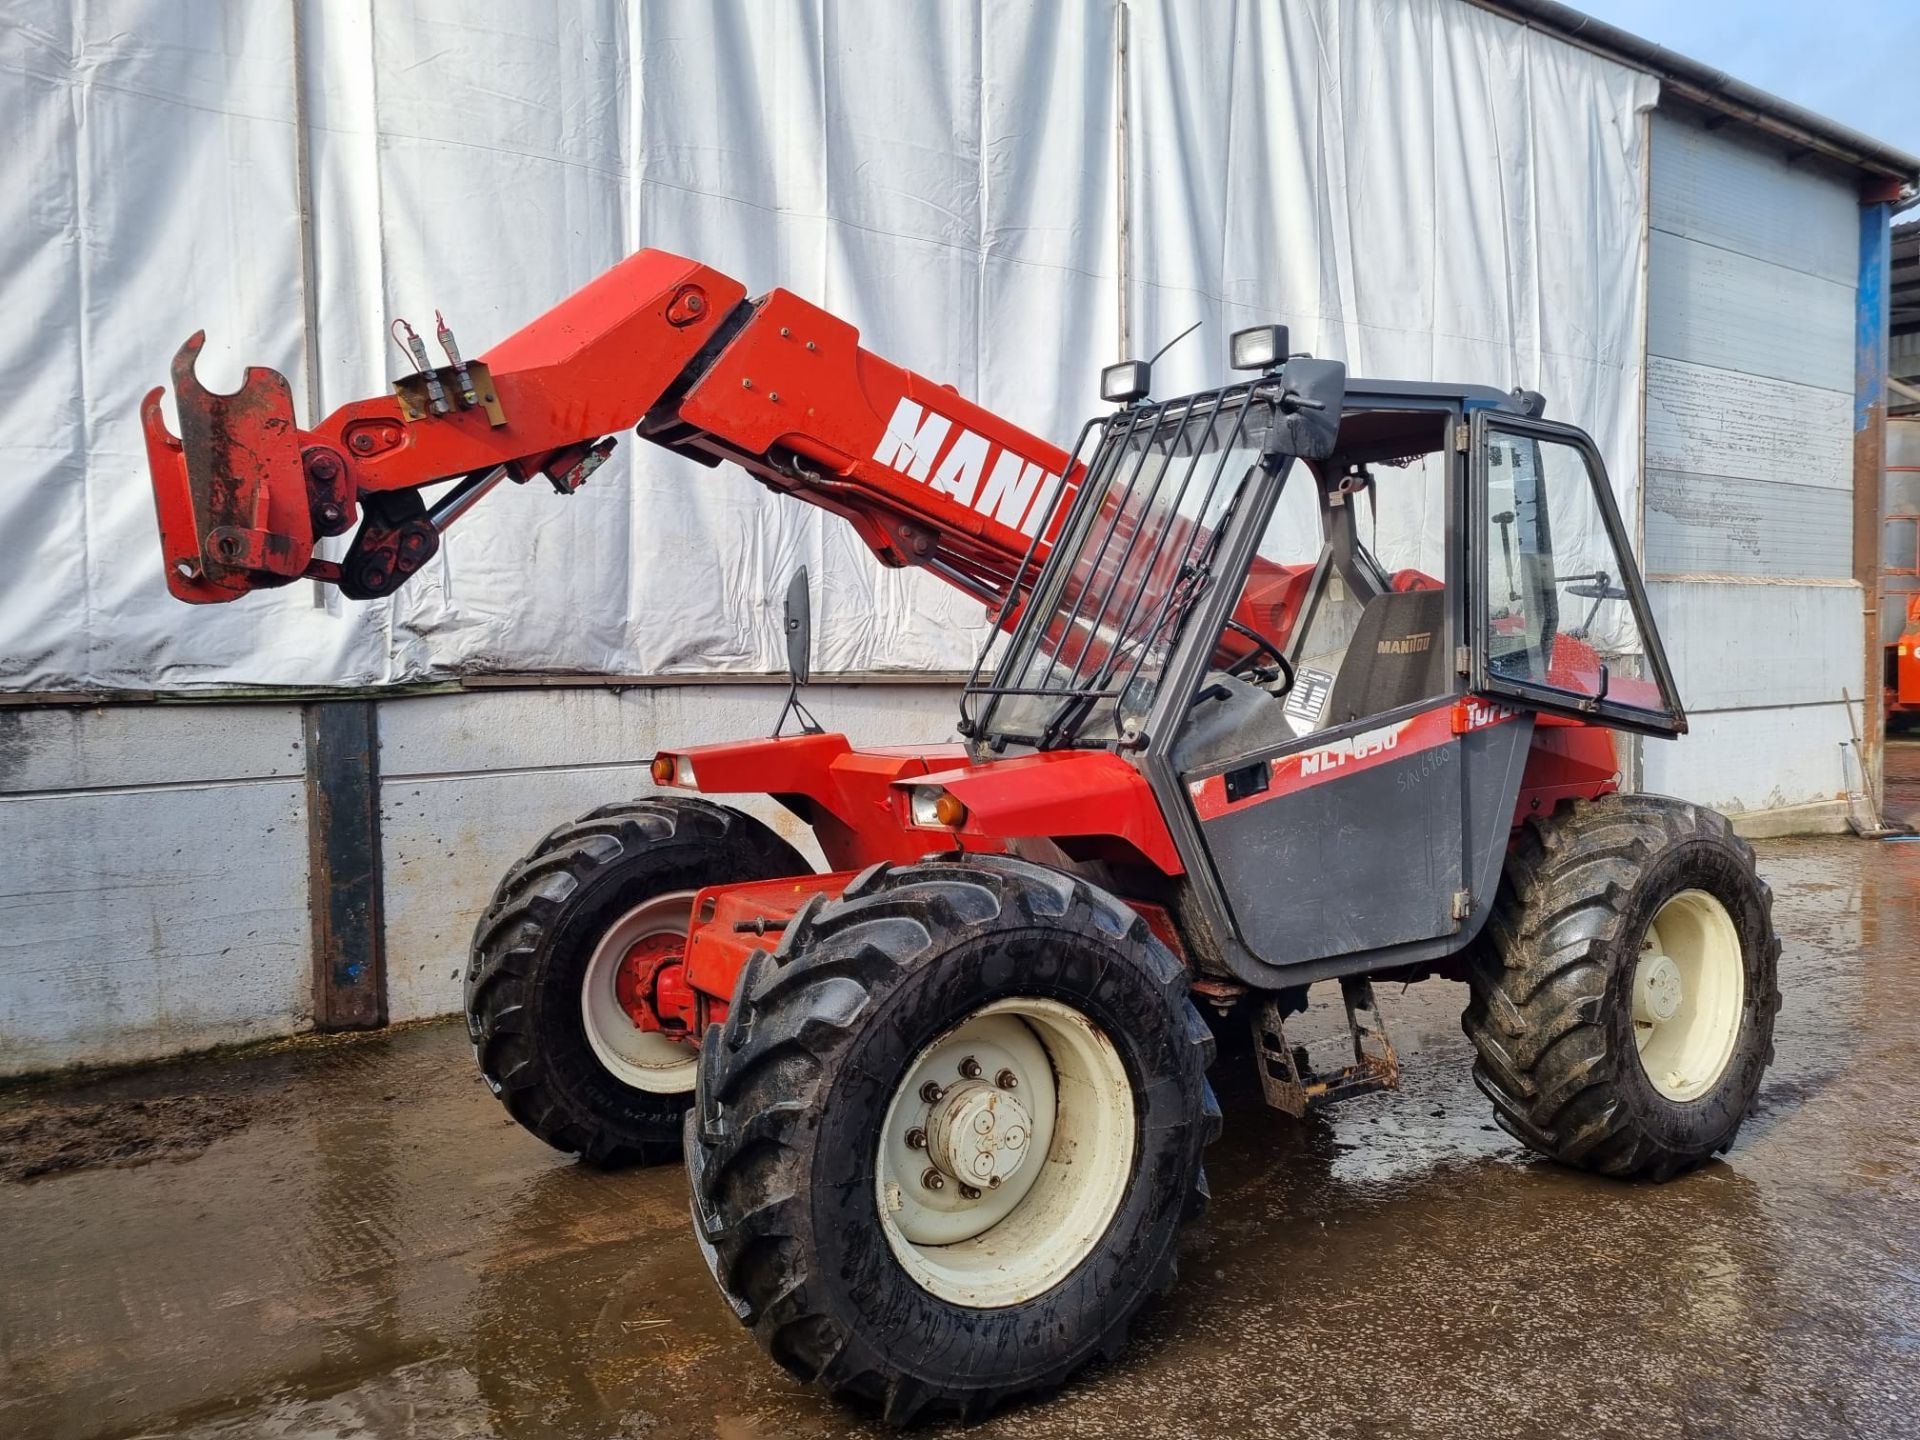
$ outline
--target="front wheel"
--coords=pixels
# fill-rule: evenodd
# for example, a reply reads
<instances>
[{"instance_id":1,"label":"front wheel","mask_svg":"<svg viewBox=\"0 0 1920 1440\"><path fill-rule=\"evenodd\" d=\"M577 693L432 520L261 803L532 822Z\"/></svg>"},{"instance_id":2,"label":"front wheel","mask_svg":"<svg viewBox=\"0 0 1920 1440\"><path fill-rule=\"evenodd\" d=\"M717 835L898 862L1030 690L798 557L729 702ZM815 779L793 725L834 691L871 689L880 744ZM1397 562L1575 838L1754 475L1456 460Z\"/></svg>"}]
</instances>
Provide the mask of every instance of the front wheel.
<instances>
[{"instance_id":1,"label":"front wheel","mask_svg":"<svg viewBox=\"0 0 1920 1440\"><path fill-rule=\"evenodd\" d=\"M1752 850L1715 811L1663 796L1615 794L1526 827L1509 858L1486 938L1471 967L1471 1000L1462 1025L1479 1053L1474 1075L1503 1128L1542 1154L1602 1174L1667 1179L1730 1147L1772 1058L1779 944L1771 922L1771 893L1755 872Z\"/></svg>"},{"instance_id":2,"label":"front wheel","mask_svg":"<svg viewBox=\"0 0 1920 1440\"><path fill-rule=\"evenodd\" d=\"M723 1031L702 1045L698 1095L685 1144L701 1245L723 1293L773 1357L795 1375L880 1407L894 1423L936 1414L973 1420L1009 1398L1054 1389L1090 1358L1118 1350L1133 1313L1172 1282L1178 1229L1204 1193L1200 1157L1219 1120L1205 1076L1213 1045L1178 962L1123 903L1070 875L1012 859L972 857L867 871L837 901L813 904L792 921L777 951L750 961Z\"/></svg>"}]
</instances>

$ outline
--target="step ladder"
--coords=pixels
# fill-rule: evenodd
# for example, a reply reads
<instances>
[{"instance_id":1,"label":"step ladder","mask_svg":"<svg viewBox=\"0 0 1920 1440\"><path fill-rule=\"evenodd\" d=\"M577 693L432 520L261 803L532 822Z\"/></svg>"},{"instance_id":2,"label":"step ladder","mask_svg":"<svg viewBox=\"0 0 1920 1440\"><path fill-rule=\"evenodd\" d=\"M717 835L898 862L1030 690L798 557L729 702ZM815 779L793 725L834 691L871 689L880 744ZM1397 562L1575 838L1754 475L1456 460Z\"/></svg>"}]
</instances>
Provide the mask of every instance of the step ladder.
<instances>
[{"instance_id":1,"label":"step ladder","mask_svg":"<svg viewBox=\"0 0 1920 1440\"><path fill-rule=\"evenodd\" d=\"M1401 1066L1388 1038L1368 978L1343 978L1340 984L1352 1042L1354 1062L1334 1072L1322 1073L1312 1069L1306 1047L1289 1045L1284 1032L1284 1011L1276 996L1268 995L1253 1020L1258 1071L1266 1104L1302 1119L1310 1109L1363 1094L1398 1088Z\"/></svg>"}]
</instances>

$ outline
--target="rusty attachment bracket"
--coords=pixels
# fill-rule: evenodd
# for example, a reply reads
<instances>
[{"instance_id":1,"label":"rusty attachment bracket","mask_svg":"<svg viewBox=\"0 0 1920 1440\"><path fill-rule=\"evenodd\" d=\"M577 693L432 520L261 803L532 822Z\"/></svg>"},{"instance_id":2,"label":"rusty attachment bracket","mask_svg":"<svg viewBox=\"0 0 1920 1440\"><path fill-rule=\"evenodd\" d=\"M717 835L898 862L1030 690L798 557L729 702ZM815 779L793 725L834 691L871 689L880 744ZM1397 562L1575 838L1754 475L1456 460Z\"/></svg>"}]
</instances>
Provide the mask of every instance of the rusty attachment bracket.
<instances>
[{"instance_id":1,"label":"rusty attachment bracket","mask_svg":"<svg viewBox=\"0 0 1920 1440\"><path fill-rule=\"evenodd\" d=\"M447 366L406 376L391 383L405 421L413 423L439 418L434 409L433 390L437 384L445 396L460 397L470 385L479 408L486 412L491 428L503 428L507 421L496 387L484 361L466 361L463 367ZM470 408L456 399L453 409L458 411Z\"/></svg>"},{"instance_id":2,"label":"rusty attachment bracket","mask_svg":"<svg viewBox=\"0 0 1920 1440\"><path fill-rule=\"evenodd\" d=\"M141 412L161 531L168 586L176 597L196 604L225 600L254 588L285 584L300 575L310 559L314 532L289 384L279 373L258 367L247 368L241 387L230 395L208 391L197 378L196 363L205 343L204 332L196 332L178 350L171 367L181 435L170 435L160 406L164 390L154 389L143 400Z\"/></svg>"},{"instance_id":3,"label":"rusty attachment bracket","mask_svg":"<svg viewBox=\"0 0 1920 1440\"><path fill-rule=\"evenodd\" d=\"M1306 1047L1289 1045L1283 1029L1284 1011L1277 997L1268 996L1253 1021L1259 1075L1266 1104L1302 1119L1309 1110L1360 1095L1398 1088L1401 1067L1375 1002L1371 982L1362 976L1340 981L1355 1061L1330 1074L1313 1071Z\"/></svg>"}]
</instances>

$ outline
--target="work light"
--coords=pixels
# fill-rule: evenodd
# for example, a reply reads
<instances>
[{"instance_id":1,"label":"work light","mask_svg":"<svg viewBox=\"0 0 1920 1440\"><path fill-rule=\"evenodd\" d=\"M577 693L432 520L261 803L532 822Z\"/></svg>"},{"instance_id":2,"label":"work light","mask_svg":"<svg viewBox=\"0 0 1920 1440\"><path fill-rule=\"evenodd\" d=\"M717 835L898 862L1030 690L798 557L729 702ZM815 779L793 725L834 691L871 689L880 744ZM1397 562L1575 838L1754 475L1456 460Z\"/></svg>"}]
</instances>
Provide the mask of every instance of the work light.
<instances>
[{"instance_id":1,"label":"work light","mask_svg":"<svg viewBox=\"0 0 1920 1440\"><path fill-rule=\"evenodd\" d=\"M1230 338L1230 367L1235 370L1269 370L1281 365L1288 356L1289 338L1288 326L1283 325L1265 325L1237 331Z\"/></svg>"},{"instance_id":2,"label":"work light","mask_svg":"<svg viewBox=\"0 0 1920 1440\"><path fill-rule=\"evenodd\" d=\"M1131 403L1143 398L1148 394L1150 386L1150 366L1148 362L1129 360L1105 367L1100 375L1100 391L1103 401L1119 404Z\"/></svg>"}]
</instances>

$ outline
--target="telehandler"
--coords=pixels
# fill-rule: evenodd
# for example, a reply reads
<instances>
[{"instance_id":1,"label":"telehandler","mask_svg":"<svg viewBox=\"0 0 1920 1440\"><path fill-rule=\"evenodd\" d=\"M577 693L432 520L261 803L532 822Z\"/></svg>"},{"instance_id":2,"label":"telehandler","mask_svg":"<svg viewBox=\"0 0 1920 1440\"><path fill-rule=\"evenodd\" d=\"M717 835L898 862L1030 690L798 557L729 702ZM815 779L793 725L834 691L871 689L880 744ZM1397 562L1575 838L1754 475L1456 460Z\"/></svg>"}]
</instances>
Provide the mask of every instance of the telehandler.
<instances>
[{"instance_id":1,"label":"telehandler","mask_svg":"<svg viewBox=\"0 0 1920 1440\"><path fill-rule=\"evenodd\" d=\"M142 406L169 588L183 601L214 602L310 576L359 599L389 595L438 551L447 527L502 480L576 490L626 430L705 466L733 463L768 487L842 516L885 566L919 565L984 603L997 623L959 702L958 745L863 747L820 729L660 752L653 796L607 805L546 835L504 877L475 930L464 998L479 1067L509 1112L540 1139L593 1163L686 1161L695 1234L724 1298L782 1367L899 1420L981 1414L1117 1352L1138 1309L1173 1280L1179 1231L1207 1196L1201 1154L1221 1123L1208 1078L1219 1033L1248 1033L1265 1098L1292 1113L1397 1081L1373 981L1464 980L1476 1078L1504 1129L1543 1155L1605 1175L1666 1180L1731 1146L1772 1055L1778 943L1751 851L1711 809L1621 789L1614 732L1676 736L1686 723L1598 452L1581 430L1545 419L1540 395L1472 385L1349 380L1342 364L1291 354L1281 325L1232 336L1232 385L1156 401L1142 361L1102 372L1102 413L1065 452L862 348L853 327L783 289L752 300L738 281L694 261L642 250L481 356L434 367L407 331L418 372L301 430L284 378L255 368L231 396L198 385L194 336L173 362L178 439L153 391ZM1318 981L1338 982L1352 1031L1353 1063L1318 1071L1283 1030ZM821 874L771 828L711 796L768 795L810 828L829 867ZM315 539L352 532L342 560L316 558Z\"/></svg>"}]
</instances>

